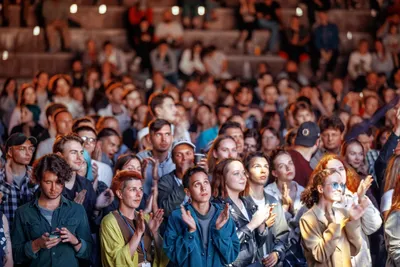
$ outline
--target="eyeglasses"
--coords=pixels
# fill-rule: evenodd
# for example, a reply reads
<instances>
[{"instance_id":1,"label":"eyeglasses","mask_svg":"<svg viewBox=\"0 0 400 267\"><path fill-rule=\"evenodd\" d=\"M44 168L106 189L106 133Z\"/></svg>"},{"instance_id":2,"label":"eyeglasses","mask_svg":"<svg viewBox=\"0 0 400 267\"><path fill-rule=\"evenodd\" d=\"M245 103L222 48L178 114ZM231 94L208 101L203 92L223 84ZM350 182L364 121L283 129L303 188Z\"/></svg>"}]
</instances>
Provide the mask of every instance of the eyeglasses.
<instances>
[{"instance_id":1,"label":"eyeglasses","mask_svg":"<svg viewBox=\"0 0 400 267\"><path fill-rule=\"evenodd\" d=\"M332 187L332 189L336 190L334 191L339 190L339 188L341 188L343 192L344 192L346 188L346 184L344 183L332 182L334 183L326 184L327 185L331 185Z\"/></svg>"},{"instance_id":2,"label":"eyeglasses","mask_svg":"<svg viewBox=\"0 0 400 267\"><path fill-rule=\"evenodd\" d=\"M86 143L95 143L96 141L96 139L94 138L88 137L86 136L82 136L81 139Z\"/></svg>"},{"instance_id":3,"label":"eyeglasses","mask_svg":"<svg viewBox=\"0 0 400 267\"><path fill-rule=\"evenodd\" d=\"M35 147L31 146L32 147L18 146L16 147L18 151L26 153L28 150L30 153L34 153L35 149Z\"/></svg>"}]
</instances>

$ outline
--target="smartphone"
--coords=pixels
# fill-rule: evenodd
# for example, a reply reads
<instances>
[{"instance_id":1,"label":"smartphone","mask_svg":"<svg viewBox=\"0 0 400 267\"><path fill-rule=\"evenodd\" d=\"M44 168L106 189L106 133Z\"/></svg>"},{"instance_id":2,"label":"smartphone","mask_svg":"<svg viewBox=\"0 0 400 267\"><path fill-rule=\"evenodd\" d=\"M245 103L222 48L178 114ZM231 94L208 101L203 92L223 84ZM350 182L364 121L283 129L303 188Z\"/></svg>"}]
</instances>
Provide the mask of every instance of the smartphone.
<instances>
[{"instance_id":1,"label":"smartphone","mask_svg":"<svg viewBox=\"0 0 400 267\"><path fill-rule=\"evenodd\" d=\"M60 232L56 231L55 231L51 232L51 233L49 237L52 238L60 238L61 235Z\"/></svg>"},{"instance_id":2,"label":"smartphone","mask_svg":"<svg viewBox=\"0 0 400 267\"><path fill-rule=\"evenodd\" d=\"M202 159L206 157L205 154L196 153L194 156L194 162L196 166Z\"/></svg>"}]
</instances>

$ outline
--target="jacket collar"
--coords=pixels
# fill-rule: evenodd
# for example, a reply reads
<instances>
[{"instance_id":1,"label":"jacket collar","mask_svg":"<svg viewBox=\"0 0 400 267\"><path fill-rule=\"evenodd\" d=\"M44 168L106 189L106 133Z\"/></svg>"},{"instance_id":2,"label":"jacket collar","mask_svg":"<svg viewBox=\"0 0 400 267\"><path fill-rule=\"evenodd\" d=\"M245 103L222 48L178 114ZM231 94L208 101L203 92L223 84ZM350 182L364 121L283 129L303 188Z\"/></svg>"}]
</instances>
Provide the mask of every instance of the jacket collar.
<instances>
[{"instance_id":1,"label":"jacket collar","mask_svg":"<svg viewBox=\"0 0 400 267\"><path fill-rule=\"evenodd\" d=\"M325 211L321 210L315 203L313 207L312 206L312 211L318 220L319 221L325 225L328 225L328 221L325 216Z\"/></svg>"}]
</instances>

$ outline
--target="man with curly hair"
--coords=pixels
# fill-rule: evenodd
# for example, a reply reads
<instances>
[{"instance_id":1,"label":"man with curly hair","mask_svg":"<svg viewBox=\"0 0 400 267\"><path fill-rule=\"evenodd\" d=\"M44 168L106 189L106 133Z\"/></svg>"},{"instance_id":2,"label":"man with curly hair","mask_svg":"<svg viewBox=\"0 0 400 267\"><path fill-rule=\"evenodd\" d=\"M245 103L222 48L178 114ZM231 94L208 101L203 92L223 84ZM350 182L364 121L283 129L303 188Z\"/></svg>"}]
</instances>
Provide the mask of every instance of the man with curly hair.
<instances>
[{"instance_id":1,"label":"man with curly hair","mask_svg":"<svg viewBox=\"0 0 400 267\"><path fill-rule=\"evenodd\" d=\"M48 154L35 163L33 169L33 176L35 180L39 185L40 191L33 200L17 209L12 230L13 254L16 264L45 267L50 266L67 267L78 267L81 260L89 260L92 248L92 242L88 220L83 206L69 200L62 196L65 185L72 177L72 170L67 163L61 156L54 154Z\"/></svg>"}]
</instances>

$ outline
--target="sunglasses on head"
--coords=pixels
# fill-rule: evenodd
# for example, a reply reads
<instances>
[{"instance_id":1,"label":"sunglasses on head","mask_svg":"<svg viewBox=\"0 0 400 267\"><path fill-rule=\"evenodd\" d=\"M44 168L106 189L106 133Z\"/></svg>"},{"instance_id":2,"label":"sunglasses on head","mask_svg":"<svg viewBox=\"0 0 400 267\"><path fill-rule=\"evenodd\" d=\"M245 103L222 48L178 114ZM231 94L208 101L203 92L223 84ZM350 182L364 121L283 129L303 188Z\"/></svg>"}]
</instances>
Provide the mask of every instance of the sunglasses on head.
<instances>
[{"instance_id":1,"label":"sunglasses on head","mask_svg":"<svg viewBox=\"0 0 400 267\"><path fill-rule=\"evenodd\" d=\"M332 182L334 183L326 184L327 185L331 185L332 187L332 189L337 190L339 190L340 187L342 190L342 192L344 192L346 188L346 184L344 183Z\"/></svg>"}]
</instances>

